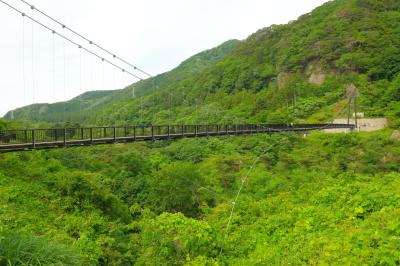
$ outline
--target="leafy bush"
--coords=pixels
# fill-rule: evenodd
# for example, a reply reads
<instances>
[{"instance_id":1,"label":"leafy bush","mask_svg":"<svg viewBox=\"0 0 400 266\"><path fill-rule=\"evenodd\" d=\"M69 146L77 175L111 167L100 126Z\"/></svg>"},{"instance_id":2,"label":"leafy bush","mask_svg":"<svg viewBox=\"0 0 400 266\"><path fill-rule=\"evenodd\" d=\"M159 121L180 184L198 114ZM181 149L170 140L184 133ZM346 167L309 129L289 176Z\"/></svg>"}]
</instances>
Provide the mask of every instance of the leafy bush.
<instances>
[{"instance_id":1,"label":"leafy bush","mask_svg":"<svg viewBox=\"0 0 400 266\"><path fill-rule=\"evenodd\" d=\"M215 259L219 251L216 242L216 235L213 229L206 222L198 221L188 218L181 214L171 214L163 213L155 219L144 225L141 242L141 248L139 252L139 256L138 265L181 265L185 264L192 265L196 262L203 262L199 265L215 265Z\"/></svg>"}]
</instances>

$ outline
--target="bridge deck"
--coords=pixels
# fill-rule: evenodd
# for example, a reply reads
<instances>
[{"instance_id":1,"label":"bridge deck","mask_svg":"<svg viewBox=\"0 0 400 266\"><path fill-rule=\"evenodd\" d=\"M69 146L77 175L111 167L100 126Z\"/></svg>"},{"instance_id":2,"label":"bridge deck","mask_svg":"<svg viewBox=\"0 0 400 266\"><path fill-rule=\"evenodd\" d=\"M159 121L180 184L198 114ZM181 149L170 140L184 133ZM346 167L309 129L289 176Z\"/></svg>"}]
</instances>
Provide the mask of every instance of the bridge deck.
<instances>
[{"instance_id":1,"label":"bridge deck","mask_svg":"<svg viewBox=\"0 0 400 266\"><path fill-rule=\"evenodd\" d=\"M22 150L41 149L80 146L126 142L160 140L195 137L218 136L234 135L268 133L291 132L302 132L314 130L330 129L347 128L354 129L354 125L342 124L307 124L305 125L190 125L168 126L142 126L120 127L100 127L82 128L28 129L4 130L0 132L0 152L18 151Z\"/></svg>"}]
</instances>

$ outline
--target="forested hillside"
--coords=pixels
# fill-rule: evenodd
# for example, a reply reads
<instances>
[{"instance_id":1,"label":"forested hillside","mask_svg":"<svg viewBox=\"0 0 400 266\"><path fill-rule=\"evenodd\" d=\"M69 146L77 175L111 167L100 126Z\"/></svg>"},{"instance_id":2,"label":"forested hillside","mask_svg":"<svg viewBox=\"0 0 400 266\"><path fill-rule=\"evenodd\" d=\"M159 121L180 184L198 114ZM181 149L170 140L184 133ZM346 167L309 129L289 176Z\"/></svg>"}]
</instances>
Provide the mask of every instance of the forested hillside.
<instances>
[{"instance_id":1,"label":"forested hillside","mask_svg":"<svg viewBox=\"0 0 400 266\"><path fill-rule=\"evenodd\" d=\"M283 135L197 139L189 139L172 142L143 143L87 148L74 148L66 150L40 151L0 155L0 265L48 265L52 263L67 265L251 265L327 264L348 265L368 264L373 265L395 265L399 262L400 206L400 141L390 138L389 132L364 135L314 135L306 139L296 135ZM223 241L232 201L248 169L259 154L260 159L249 176L236 207L228 237Z\"/></svg>"},{"instance_id":2,"label":"forested hillside","mask_svg":"<svg viewBox=\"0 0 400 266\"><path fill-rule=\"evenodd\" d=\"M354 83L360 91L360 108L368 116L385 116L391 119L392 125L398 125L400 113L399 100L400 96L400 3L395 0L337 0L328 3L286 25L276 25L260 30L239 44L235 41L229 42L218 48L192 58L173 71L133 85L140 96L132 99L132 86L115 93L112 102L107 102L94 112L85 109L81 118L68 113L63 121L83 122L87 124L140 124L159 123L254 122L284 122L308 120L314 122L331 120L335 117L343 115L345 84ZM54 118L48 119L45 114L35 114L35 121L54 122ZM16 118L26 119L28 112L22 111L16 112ZM63 116L56 114L59 120Z\"/></svg>"},{"instance_id":3,"label":"forested hillside","mask_svg":"<svg viewBox=\"0 0 400 266\"><path fill-rule=\"evenodd\" d=\"M22 123L30 124L41 123L53 123L63 122L67 120L70 122L74 121L75 123L84 120L92 113L115 100L116 91L91 91L83 94L66 102L60 102L52 104L35 104L15 110L11 116L11 111L4 117L9 120L10 120L13 114L14 119Z\"/></svg>"},{"instance_id":4,"label":"forested hillside","mask_svg":"<svg viewBox=\"0 0 400 266\"><path fill-rule=\"evenodd\" d=\"M388 128L378 132L355 132L347 134L326 134L318 131L307 135L285 133L184 139L9 153L0 153L0 265L204 265L400 265L400 137ZM250 123L322 122L343 115L346 110L345 85L352 83L360 90L360 110L368 116L384 116L390 119L392 127L400 127L400 2L396 0L336 0L328 3L286 25L276 25L260 30L243 41L230 40L218 47L194 56L172 71L138 83L121 90L88 92L66 103L40 104L14 110L15 121L10 121L10 112L0 123L0 130L20 126L60 126L132 124L208 123Z\"/></svg>"}]
</instances>

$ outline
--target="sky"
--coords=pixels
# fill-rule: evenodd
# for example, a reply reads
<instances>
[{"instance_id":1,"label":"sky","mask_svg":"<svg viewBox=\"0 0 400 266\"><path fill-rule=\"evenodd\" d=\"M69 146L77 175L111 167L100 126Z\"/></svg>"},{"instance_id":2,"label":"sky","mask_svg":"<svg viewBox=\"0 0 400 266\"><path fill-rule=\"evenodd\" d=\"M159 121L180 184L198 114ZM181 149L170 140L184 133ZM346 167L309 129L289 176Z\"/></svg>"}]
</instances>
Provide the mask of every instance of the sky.
<instances>
[{"instance_id":1,"label":"sky","mask_svg":"<svg viewBox=\"0 0 400 266\"><path fill-rule=\"evenodd\" d=\"M204 50L212 48L230 39L243 40L259 29L275 24L283 24L296 19L303 14L307 13L329 0L144 0L24 0L30 4L66 25L90 40L152 75L156 75L173 69L186 59ZM51 32L32 22L0 2L0 85L0 116L13 109L34 103L49 103L68 100L86 91L120 89L138 80L85 52L61 38L54 36ZM147 77L96 49L86 41L72 34L36 11L32 10L20 0L1 0L13 6L52 29L138 76Z\"/></svg>"}]
</instances>

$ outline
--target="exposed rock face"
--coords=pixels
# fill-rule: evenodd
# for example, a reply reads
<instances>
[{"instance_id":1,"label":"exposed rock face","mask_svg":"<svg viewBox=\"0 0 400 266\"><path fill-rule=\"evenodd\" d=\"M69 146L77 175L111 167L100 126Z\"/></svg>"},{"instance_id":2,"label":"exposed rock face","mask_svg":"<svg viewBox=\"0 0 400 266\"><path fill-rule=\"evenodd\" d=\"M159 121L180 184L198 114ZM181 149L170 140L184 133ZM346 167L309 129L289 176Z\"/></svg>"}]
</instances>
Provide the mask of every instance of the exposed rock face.
<instances>
[{"instance_id":1,"label":"exposed rock face","mask_svg":"<svg viewBox=\"0 0 400 266\"><path fill-rule=\"evenodd\" d=\"M321 73L315 72L317 73L312 73L309 79L309 81L310 83L316 85L320 85L324 83L322 82L324 82L326 78L326 74L322 73Z\"/></svg>"},{"instance_id":2,"label":"exposed rock face","mask_svg":"<svg viewBox=\"0 0 400 266\"><path fill-rule=\"evenodd\" d=\"M307 67L306 74L309 75L309 82L314 85L322 85L325 80L327 75L322 69L319 62L317 61L313 61L315 62L311 62Z\"/></svg>"},{"instance_id":3,"label":"exposed rock face","mask_svg":"<svg viewBox=\"0 0 400 266\"><path fill-rule=\"evenodd\" d=\"M277 78L278 88L283 88L287 83L289 79L289 74L285 72L281 72L281 74L280 72Z\"/></svg>"},{"instance_id":4,"label":"exposed rock face","mask_svg":"<svg viewBox=\"0 0 400 266\"><path fill-rule=\"evenodd\" d=\"M395 139L400 139L400 131L396 130L394 130L391 137Z\"/></svg>"}]
</instances>

